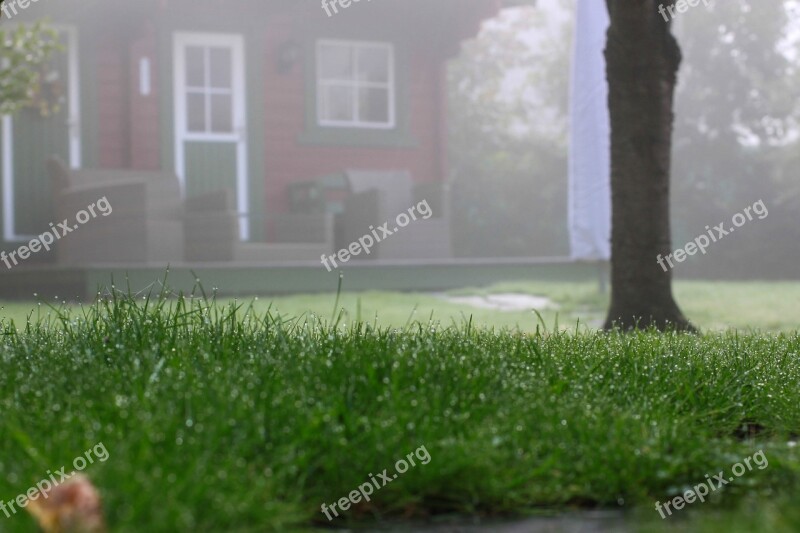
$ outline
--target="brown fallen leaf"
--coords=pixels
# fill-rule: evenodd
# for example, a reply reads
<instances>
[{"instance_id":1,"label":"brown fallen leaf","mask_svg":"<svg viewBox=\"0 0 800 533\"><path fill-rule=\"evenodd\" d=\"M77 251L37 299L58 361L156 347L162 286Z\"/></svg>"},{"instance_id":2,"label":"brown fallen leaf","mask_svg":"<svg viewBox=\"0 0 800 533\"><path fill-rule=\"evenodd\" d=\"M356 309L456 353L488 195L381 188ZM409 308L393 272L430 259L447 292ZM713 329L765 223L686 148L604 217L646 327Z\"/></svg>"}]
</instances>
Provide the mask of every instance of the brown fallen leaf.
<instances>
[{"instance_id":1,"label":"brown fallen leaf","mask_svg":"<svg viewBox=\"0 0 800 533\"><path fill-rule=\"evenodd\" d=\"M75 474L67 481L54 487L42 491L38 491L35 497L28 500L26 510L33 515L45 533L105 533L106 529L103 517L101 500L98 492L85 475Z\"/></svg>"}]
</instances>

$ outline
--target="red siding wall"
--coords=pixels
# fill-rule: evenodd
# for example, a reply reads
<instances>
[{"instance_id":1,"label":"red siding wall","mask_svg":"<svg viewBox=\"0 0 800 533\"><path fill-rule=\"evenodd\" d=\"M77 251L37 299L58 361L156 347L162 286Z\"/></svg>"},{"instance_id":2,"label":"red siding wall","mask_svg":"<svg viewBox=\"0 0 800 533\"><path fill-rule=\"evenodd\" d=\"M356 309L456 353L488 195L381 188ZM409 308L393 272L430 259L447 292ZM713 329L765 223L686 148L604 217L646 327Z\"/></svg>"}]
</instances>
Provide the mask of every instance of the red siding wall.
<instances>
[{"instance_id":1,"label":"red siding wall","mask_svg":"<svg viewBox=\"0 0 800 533\"><path fill-rule=\"evenodd\" d=\"M94 58L83 58L95 61L96 75L96 83L97 149L97 165L104 168L125 168L126 135L127 121L125 99L125 83L123 55L125 48L121 41L114 34L104 34L97 37Z\"/></svg>"},{"instance_id":2,"label":"red siding wall","mask_svg":"<svg viewBox=\"0 0 800 533\"><path fill-rule=\"evenodd\" d=\"M343 146L324 146L299 143L298 138L305 130L306 105L304 68L302 64L295 65L292 71L281 73L276 68L276 49L293 37L291 14L273 17L265 32L265 48L263 56L265 77L265 142L263 147L252 147L264 150L266 171L265 180L265 208L269 213L282 212L287 208L287 185L295 181L307 180L352 168L375 170L409 170L417 182L442 180L440 104L440 62L430 58L430 54L414 50L408 51L409 59L408 71L409 129L417 145L410 148L363 148ZM398 71L398 77L406 74ZM313 61L312 57L302 61Z\"/></svg>"},{"instance_id":3,"label":"red siding wall","mask_svg":"<svg viewBox=\"0 0 800 533\"><path fill-rule=\"evenodd\" d=\"M161 140L159 110L159 67L157 49L157 36L152 23L148 23L141 36L131 44L129 55L130 91L131 98L130 109L131 167L135 169L148 170L155 170L161 167L161 155L160 146ZM148 58L150 62L150 95L144 95L140 94L140 62L141 58Z\"/></svg>"},{"instance_id":4,"label":"red siding wall","mask_svg":"<svg viewBox=\"0 0 800 533\"><path fill-rule=\"evenodd\" d=\"M95 85L96 96L95 109L97 124L97 166L104 168L128 168L148 170L156 170L161 168L159 101L159 89L157 39L153 25L147 24L133 42L127 43L117 35L108 33L98 36L92 57L80 59L94 62L96 73ZM143 57L150 58L151 94L145 97L139 93L139 60Z\"/></svg>"}]
</instances>

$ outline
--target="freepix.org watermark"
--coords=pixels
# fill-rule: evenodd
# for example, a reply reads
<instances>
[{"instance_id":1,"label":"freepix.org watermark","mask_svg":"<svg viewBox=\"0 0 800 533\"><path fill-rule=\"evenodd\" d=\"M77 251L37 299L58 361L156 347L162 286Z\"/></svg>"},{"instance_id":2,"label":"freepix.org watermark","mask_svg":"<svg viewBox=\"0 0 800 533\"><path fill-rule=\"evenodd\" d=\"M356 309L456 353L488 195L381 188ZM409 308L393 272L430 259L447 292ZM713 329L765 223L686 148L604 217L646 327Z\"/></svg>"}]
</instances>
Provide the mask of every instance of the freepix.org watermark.
<instances>
[{"instance_id":1,"label":"freepix.org watermark","mask_svg":"<svg viewBox=\"0 0 800 533\"><path fill-rule=\"evenodd\" d=\"M40 1L38 0L0 0L2 3L0 6L3 14L3 18L8 20L19 13L18 9L23 10L27 9L31 4Z\"/></svg>"},{"instance_id":2,"label":"freepix.org watermark","mask_svg":"<svg viewBox=\"0 0 800 533\"><path fill-rule=\"evenodd\" d=\"M0 251L0 259L9 269L19 264L19 260L26 260L33 254L44 249L48 251L55 242L98 216L97 208L99 214L105 217L112 213L113 209L105 196L83 210L75 214L76 224L70 225L68 218L57 224L50 223L51 231L46 232L34 238L29 242L10 252Z\"/></svg>"},{"instance_id":3,"label":"freepix.org watermark","mask_svg":"<svg viewBox=\"0 0 800 533\"><path fill-rule=\"evenodd\" d=\"M740 463L736 463L730 468L733 475L726 478L723 470L713 476L705 475L706 481L700 483L685 491L682 496L677 496L671 500L664 502L656 502L654 510L658 511L662 519L672 515L671 505L676 510L681 510L687 504L691 504L696 501L705 502L705 497L719 488L732 482L737 478L752 470L751 458L760 471L767 468L769 464L767 459L763 450L760 450L751 457L747 457Z\"/></svg>"},{"instance_id":4,"label":"freepix.org watermark","mask_svg":"<svg viewBox=\"0 0 800 533\"><path fill-rule=\"evenodd\" d=\"M759 220L766 218L769 213L762 199L750 206L745 208L742 213L738 213L732 217L732 221L733 227L725 229L725 222L716 225L712 230L709 225L705 227L707 234L702 234L687 244L664 257L660 254L657 255L657 262L666 273L668 268L665 262L669 264L669 268L674 268L675 266L672 259L680 263L686 260L687 257L695 255L699 251L705 255L707 249L712 243L716 243L724 237L734 232L736 228L742 227L749 221L754 220L753 213L757 215Z\"/></svg>"},{"instance_id":5,"label":"freepix.org watermark","mask_svg":"<svg viewBox=\"0 0 800 533\"><path fill-rule=\"evenodd\" d=\"M322 0L322 7L325 11L329 18L334 14L338 14L338 8L340 7L343 9L349 8L352 4L360 2L362 0ZM366 2L370 2L373 0L363 0Z\"/></svg>"},{"instance_id":6,"label":"freepix.org watermark","mask_svg":"<svg viewBox=\"0 0 800 533\"><path fill-rule=\"evenodd\" d=\"M329 273L332 269L329 262L336 268L338 267L337 260L341 263L345 263L349 261L352 256L358 256L363 252L368 256L371 252L371 248L376 244L407 226L413 221L418 220L417 215L426 220L430 218L433 214L427 200L423 200L416 205L410 208L405 212L398 215L395 221L396 225L393 229L389 229L390 222L384 223L376 229L374 226L369 226L371 233L365 235L356 242L351 243L348 247L340 250L335 254L330 256L322 255L321 262L326 268Z\"/></svg>"},{"instance_id":7,"label":"freepix.org watermark","mask_svg":"<svg viewBox=\"0 0 800 533\"><path fill-rule=\"evenodd\" d=\"M413 452L407 454L405 458L398 460L395 465L396 473L390 475L387 468L377 475L377 479L371 472L369 475L370 481L362 484L357 489L350 492L347 496L341 498L329 506L323 502L321 508L321 512L323 512L330 522L333 518L330 513L332 511L334 516L338 518L339 514L336 509L337 504L342 512L348 510L352 504L358 503L362 500L369 502L373 492L379 490L399 477L399 474L403 474L416 465L414 458L415 457L419 460L421 464L426 465L430 462L431 456L424 445L418 448Z\"/></svg>"},{"instance_id":8,"label":"freepix.org watermark","mask_svg":"<svg viewBox=\"0 0 800 533\"><path fill-rule=\"evenodd\" d=\"M673 4L668 4L666 7L661 3L657 9L667 23L678 15L687 12L690 7L693 8L698 6L702 2L707 7L713 5L713 1L707 0L678 0ZM667 12L670 14L668 18Z\"/></svg>"},{"instance_id":9,"label":"freepix.org watermark","mask_svg":"<svg viewBox=\"0 0 800 533\"><path fill-rule=\"evenodd\" d=\"M46 477L15 498L7 502L0 498L0 509L8 519L18 512L16 507L25 508L31 502L39 498L48 499L49 491L68 480L77 472L84 470L96 460L102 463L106 461L110 455L103 443L100 442L75 458L72 462L73 471L64 473L70 467L65 466L53 473L48 469Z\"/></svg>"}]
</instances>

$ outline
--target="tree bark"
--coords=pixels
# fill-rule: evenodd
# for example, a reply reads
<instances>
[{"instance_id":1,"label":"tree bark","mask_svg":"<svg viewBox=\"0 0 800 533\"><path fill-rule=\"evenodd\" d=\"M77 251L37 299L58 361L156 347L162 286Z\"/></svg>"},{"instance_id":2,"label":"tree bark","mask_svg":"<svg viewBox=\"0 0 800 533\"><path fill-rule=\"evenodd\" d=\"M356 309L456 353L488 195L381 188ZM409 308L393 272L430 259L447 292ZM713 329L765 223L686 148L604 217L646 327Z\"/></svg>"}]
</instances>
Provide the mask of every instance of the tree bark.
<instances>
[{"instance_id":1,"label":"tree bark","mask_svg":"<svg viewBox=\"0 0 800 533\"><path fill-rule=\"evenodd\" d=\"M654 327L660 330L695 330L677 306L672 291L672 274L667 263L667 272L657 262L657 256L665 257L671 253L669 194L674 92L681 58L680 48L658 7L664 0L607 0L611 20L605 53L609 86L609 104L611 120L612 257L611 262L611 304L604 328L636 329Z\"/></svg>"}]
</instances>

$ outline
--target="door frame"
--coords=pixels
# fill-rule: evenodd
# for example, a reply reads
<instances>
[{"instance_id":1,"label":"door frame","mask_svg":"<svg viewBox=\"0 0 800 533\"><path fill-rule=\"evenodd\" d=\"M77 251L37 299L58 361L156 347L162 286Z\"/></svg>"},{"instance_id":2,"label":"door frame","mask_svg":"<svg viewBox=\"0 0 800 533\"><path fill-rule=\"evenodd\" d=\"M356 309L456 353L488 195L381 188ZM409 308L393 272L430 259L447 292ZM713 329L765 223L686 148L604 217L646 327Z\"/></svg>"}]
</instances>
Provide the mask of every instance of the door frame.
<instances>
[{"instance_id":1,"label":"door frame","mask_svg":"<svg viewBox=\"0 0 800 533\"><path fill-rule=\"evenodd\" d=\"M79 52L78 33L74 26L69 26L54 24L52 28L66 35L68 81L67 112L69 166L73 169L80 168L81 164L82 143L81 134ZM0 148L2 155L2 174L3 240L7 242L18 242L30 240L36 236L16 234L15 224L14 171L13 149L14 119L9 115L3 115L0 121L0 127L2 131L2 141Z\"/></svg>"},{"instance_id":2,"label":"door frame","mask_svg":"<svg viewBox=\"0 0 800 533\"><path fill-rule=\"evenodd\" d=\"M185 198L186 192L186 178L185 143L191 141L236 143L236 206L238 214L240 239L246 242L250 237L248 166L247 105L244 38L242 34L226 33L188 32L173 32L173 90L175 171L179 178L181 193ZM186 118L187 114L186 87L186 48L191 45L225 47L231 50L232 58L233 130L232 134L191 133L187 131Z\"/></svg>"}]
</instances>

